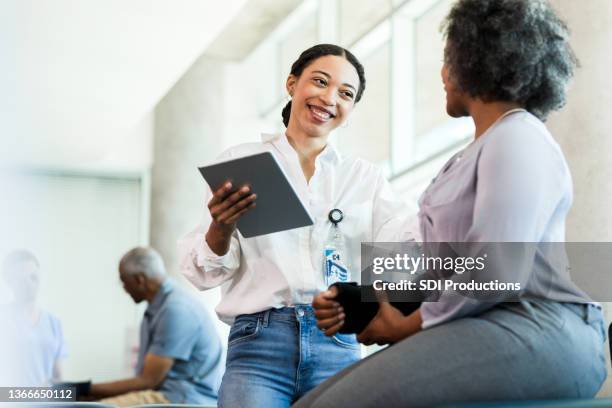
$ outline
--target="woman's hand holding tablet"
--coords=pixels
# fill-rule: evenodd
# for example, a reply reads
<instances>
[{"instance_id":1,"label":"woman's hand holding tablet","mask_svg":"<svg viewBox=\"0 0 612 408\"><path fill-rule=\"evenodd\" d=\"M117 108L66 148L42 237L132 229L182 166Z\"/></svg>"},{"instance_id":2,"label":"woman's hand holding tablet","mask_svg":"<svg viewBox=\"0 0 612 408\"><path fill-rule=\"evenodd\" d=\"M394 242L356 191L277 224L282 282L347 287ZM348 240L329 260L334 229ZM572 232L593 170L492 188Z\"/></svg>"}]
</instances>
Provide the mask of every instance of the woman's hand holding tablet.
<instances>
[{"instance_id":1,"label":"woman's hand holding tablet","mask_svg":"<svg viewBox=\"0 0 612 408\"><path fill-rule=\"evenodd\" d=\"M231 182L227 181L218 189L214 193L212 198L208 203L209 210L212 217L212 221L206 236L206 240L211 249L218 255L224 255L228 251L232 234L236 228L236 224L239 218L247 211L255 207L256 194L252 193L249 186L245 185L234 191Z\"/></svg>"},{"instance_id":2,"label":"woman's hand holding tablet","mask_svg":"<svg viewBox=\"0 0 612 408\"><path fill-rule=\"evenodd\" d=\"M306 226L313 224L313 220L278 162L271 152L265 151L221 162L198 168L214 194L209 206L214 223L220 224L213 229L220 229L221 236L227 236L222 242L229 241L229 236L237 229L244 239ZM254 199L252 192L257 194L258 206L255 211L248 211ZM228 251L221 244L217 249ZM216 232L210 238L215 238Z\"/></svg>"}]
</instances>

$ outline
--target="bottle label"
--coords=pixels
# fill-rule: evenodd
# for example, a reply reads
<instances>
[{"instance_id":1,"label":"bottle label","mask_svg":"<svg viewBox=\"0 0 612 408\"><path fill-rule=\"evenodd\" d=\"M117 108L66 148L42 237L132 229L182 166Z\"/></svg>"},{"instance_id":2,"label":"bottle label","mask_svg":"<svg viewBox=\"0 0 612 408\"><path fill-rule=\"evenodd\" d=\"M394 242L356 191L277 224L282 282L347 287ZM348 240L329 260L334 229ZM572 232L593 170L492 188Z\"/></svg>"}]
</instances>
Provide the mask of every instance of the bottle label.
<instances>
[{"instance_id":1,"label":"bottle label","mask_svg":"<svg viewBox=\"0 0 612 408\"><path fill-rule=\"evenodd\" d=\"M324 250L325 262L325 283L327 287L337 282L348 282L350 279L350 273L339 251L334 248L327 248Z\"/></svg>"}]
</instances>

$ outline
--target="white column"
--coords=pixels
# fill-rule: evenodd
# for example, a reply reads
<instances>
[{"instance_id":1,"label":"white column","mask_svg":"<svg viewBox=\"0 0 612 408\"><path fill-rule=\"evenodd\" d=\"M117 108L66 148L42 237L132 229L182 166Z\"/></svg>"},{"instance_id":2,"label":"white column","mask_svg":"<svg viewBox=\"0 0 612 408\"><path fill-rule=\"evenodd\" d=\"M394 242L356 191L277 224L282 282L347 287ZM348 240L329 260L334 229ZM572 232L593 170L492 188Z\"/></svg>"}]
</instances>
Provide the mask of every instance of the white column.
<instances>
[{"instance_id":1,"label":"white column","mask_svg":"<svg viewBox=\"0 0 612 408\"><path fill-rule=\"evenodd\" d=\"M318 41L320 43L326 43L337 44L339 36L338 34L339 22L339 9L338 0L319 0L318 4L317 17Z\"/></svg>"},{"instance_id":2,"label":"white column","mask_svg":"<svg viewBox=\"0 0 612 408\"><path fill-rule=\"evenodd\" d=\"M610 127L610 115L612 111L612 86L610 82L610 70L612 59L609 48L612 43L612 2L608 0L591 0L583 2L577 2L573 0L553 0L553 4L572 30L571 42L581 64L577 71L569 92L567 106L550 117L548 125L555 137L560 143L569 163L574 181L574 205L569 217L567 235L568 241L612 241L612 131Z\"/></svg>"},{"instance_id":3,"label":"white column","mask_svg":"<svg viewBox=\"0 0 612 408\"><path fill-rule=\"evenodd\" d=\"M409 9L396 14L391 18L391 55L390 59L391 93L391 110L390 114L391 126L391 169L393 173L399 173L411 163L407 163L406 158L414 156L415 146L415 103L416 87L415 80L416 76L414 58L416 52L415 39L415 16L411 14ZM412 95L410 98L405 95Z\"/></svg>"},{"instance_id":4,"label":"white column","mask_svg":"<svg viewBox=\"0 0 612 408\"><path fill-rule=\"evenodd\" d=\"M610 118L612 103L612 87L609 74L612 61L609 47L612 42L612 2L608 0L590 0L586 1L564 0L553 0L552 4L567 23L572 32L571 42L581 64L569 91L567 106L559 112L552 115L547 124L553 135L559 142L566 156L572 173L574 185L574 204L568 219L567 241L612 241L612 132L610 128ZM612 385L610 370L610 361L608 356L608 378L599 396L612 396ZM611 304L607 303L608 323L610 318Z\"/></svg>"},{"instance_id":5,"label":"white column","mask_svg":"<svg viewBox=\"0 0 612 408\"><path fill-rule=\"evenodd\" d=\"M178 276L177 239L192 229L200 222L205 207L204 196L205 182L196 168L214 159L218 153L224 136L225 94L225 62L207 57L200 57L158 104L155 110L155 123L154 156L151 180L152 184L151 211L151 245L160 252L171 275ZM202 292L201 298L210 310L215 307L219 299L219 290Z\"/></svg>"}]
</instances>

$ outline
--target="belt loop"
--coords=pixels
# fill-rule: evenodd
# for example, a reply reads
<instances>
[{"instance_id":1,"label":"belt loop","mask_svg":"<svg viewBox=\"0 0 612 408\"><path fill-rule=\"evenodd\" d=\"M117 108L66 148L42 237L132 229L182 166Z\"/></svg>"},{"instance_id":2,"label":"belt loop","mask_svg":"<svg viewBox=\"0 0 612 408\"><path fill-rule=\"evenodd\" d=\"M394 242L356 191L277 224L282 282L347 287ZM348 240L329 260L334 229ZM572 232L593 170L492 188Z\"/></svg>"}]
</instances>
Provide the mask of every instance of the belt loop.
<instances>
[{"instance_id":1,"label":"belt loop","mask_svg":"<svg viewBox=\"0 0 612 408\"><path fill-rule=\"evenodd\" d=\"M263 327L267 327L269 323L269 319L272 309L267 309L269 310L264 311L262 315L262 325Z\"/></svg>"},{"instance_id":2,"label":"belt loop","mask_svg":"<svg viewBox=\"0 0 612 408\"><path fill-rule=\"evenodd\" d=\"M592 318L593 316L592 309L588 303L584 305L584 312L585 318L584 320L589 324L591 323L593 319Z\"/></svg>"},{"instance_id":3,"label":"belt loop","mask_svg":"<svg viewBox=\"0 0 612 408\"><path fill-rule=\"evenodd\" d=\"M601 320L601 313L600 309L596 306L592 304L588 304L586 305L587 311L587 321L589 324L595 321Z\"/></svg>"},{"instance_id":4,"label":"belt loop","mask_svg":"<svg viewBox=\"0 0 612 408\"><path fill-rule=\"evenodd\" d=\"M590 309L588 304L586 303L582 303L584 304L579 304L581 313L581 317L584 322L588 324L590 324Z\"/></svg>"},{"instance_id":5,"label":"belt loop","mask_svg":"<svg viewBox=\"0 0 612 408\"><path fill-rule=\"evenodd\" d=\"M607 328L604 322L603 311L599 305L591 304L587 304L587 320L588 324L594 328L599 331L602 337L602 341L605 342L607 337Z\"/></svg>"}]
</instances>

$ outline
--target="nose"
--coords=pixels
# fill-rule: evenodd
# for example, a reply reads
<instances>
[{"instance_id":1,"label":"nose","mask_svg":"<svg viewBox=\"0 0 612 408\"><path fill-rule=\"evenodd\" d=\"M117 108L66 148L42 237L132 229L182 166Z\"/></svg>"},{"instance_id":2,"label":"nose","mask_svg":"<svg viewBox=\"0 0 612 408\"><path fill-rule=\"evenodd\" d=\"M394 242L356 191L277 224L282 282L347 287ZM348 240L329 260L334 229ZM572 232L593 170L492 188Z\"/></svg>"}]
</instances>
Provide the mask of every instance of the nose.
<instances>
[{"instance_id":1,"label":"nose","mask_svg":"<svg viewBox=\"0 0 612 408\"><path fill-rule=\"evenodd\" d=\"M321 94L320 98L322 101L326 106L335 106L336 102L336 99L337 95L335 90L330 87L329 87Z\"/></svg>"}]
</instances>

